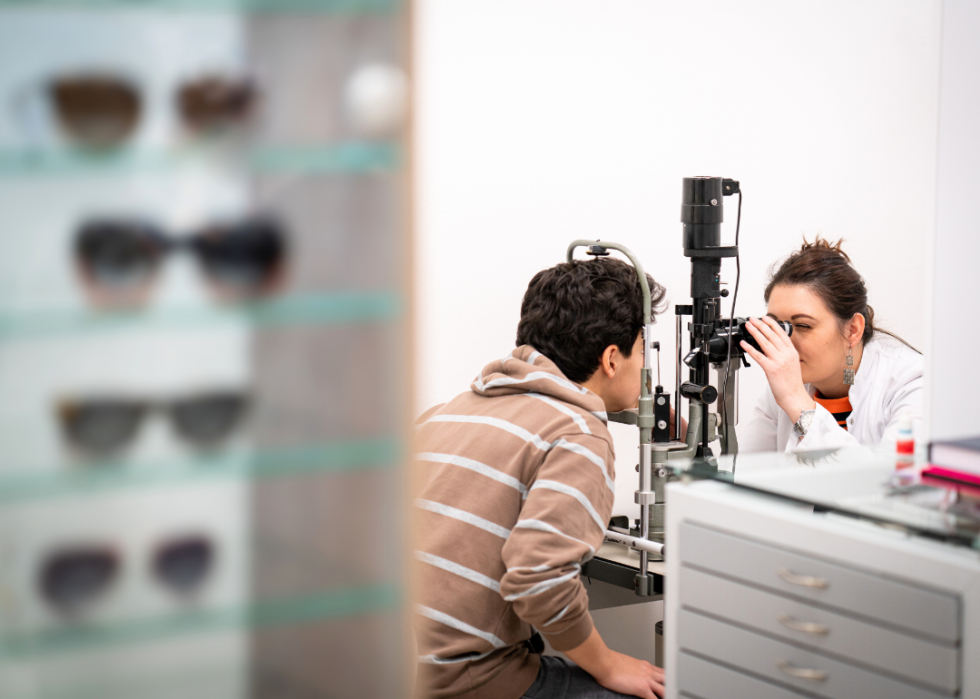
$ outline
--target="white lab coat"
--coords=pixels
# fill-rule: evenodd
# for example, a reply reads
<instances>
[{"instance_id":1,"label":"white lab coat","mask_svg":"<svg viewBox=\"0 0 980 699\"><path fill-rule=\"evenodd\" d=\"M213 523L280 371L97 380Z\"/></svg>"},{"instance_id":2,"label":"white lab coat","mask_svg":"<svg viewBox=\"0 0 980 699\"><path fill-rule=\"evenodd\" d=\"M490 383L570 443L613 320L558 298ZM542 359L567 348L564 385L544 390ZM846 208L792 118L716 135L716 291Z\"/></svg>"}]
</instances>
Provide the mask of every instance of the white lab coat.
<instances>
[{"instance_id":1,"label":"white lab coat","mask_svg":"<svg viewBox=\"0 0 980 699\"><path fill-rule=\"evenodd\" d=\"M876 333L865 346L855 381L848 394L853 411L847 419L847 431L841 427L829 411L817 404L816 412L804 438L798 438L788 415L778 406L768 384L749 421L738 429L739 452L795 452L814 451L859 446L874 446L885 441L895 442L902 414L907 413L912 420L914 438L922 438L923 357L888 334ZM816 392L808 383L806 388L811 396Z\"/></svg>"}]
</instances>

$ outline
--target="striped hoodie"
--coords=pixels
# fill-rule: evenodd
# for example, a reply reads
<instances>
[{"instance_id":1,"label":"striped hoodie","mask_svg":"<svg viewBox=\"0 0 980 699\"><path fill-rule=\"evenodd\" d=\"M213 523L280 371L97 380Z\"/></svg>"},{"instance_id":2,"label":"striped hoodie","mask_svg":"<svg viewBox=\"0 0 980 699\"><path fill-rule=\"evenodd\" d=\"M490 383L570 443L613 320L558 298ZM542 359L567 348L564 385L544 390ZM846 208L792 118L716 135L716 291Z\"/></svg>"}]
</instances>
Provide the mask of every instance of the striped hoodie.
<instances>
[{"instance_id":1,"label":"striped hoodie","mask_svg":"<svg viewBox=\"0 0 980 699\"><path fill-rule=\"evenodd\" d=\"M467 392L423 415L418 422L415 456L427 482L416 502L419 521L415 562L418 583L416 629L419 648L419 692L422 697L461 697L465 699L519 699L536 678L540 659L523 644L537 628L557 651L575 648L586 640L593 629L586 592L580 579L581 565L592 557L602 541L614 500L614 454L602 398L565 378L555 364L528 345L486 366Z\"/></svg>"}]
</instances>

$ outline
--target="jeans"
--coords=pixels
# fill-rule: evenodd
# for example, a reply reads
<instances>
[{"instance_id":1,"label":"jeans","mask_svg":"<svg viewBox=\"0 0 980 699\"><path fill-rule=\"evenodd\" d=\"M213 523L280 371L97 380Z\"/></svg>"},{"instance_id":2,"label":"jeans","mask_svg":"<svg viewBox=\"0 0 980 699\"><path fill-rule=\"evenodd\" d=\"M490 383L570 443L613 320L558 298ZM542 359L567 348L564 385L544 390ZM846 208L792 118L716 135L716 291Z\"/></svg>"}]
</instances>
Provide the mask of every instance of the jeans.
<instances>
[{"instance_id":1,"label":"jeans","mask_svg":"<svg viewBox=\"0 0 980 699\"><path fill-rule=\"evenodd\" d=\"M604 688L584 670L575 664L560 657L542 656L539 672L534 682L521 699L629 699L629 696Z\"/></svg>"}]
</instances>

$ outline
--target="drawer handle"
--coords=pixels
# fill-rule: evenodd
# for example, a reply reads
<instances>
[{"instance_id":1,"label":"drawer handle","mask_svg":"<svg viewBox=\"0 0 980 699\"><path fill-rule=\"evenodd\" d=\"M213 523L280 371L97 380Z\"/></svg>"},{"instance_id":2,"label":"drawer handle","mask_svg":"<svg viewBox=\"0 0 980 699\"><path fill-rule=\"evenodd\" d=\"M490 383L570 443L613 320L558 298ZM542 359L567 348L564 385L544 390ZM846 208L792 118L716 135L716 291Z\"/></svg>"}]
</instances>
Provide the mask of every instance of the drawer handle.
<instances>
[{"instance_id":1,"label":"drawer handle","mask_svg":"<svg viewBox=\"0 0 980 699\"><path fill-rule=\"evenodd\" d=\"M778 621L786 627L792 630L819 635L825 635L829 633L829 627L823 624L811 622L806 622L798 620L788 615L783 615L778 617Z\"/></svg>"},{"instance_id":2,"label":"drawer handle","mask_svg":"<svg viewBox=\"0 0 980 699\"><path fill-rule=\"evenodd\" d=\"M798 668L786 661L782 660L778 660L776 664L779 669L784 673L794 678L817 682L823 682L828 678L828 674L823 671L804 668Z\"/></svg>"},{"instance_id":3,"label":"drawer handle","mask_svg":"<svg viewBox=\"0 0 980 699\"><path fill-rule=\"evenodd\" d=\"M821 589L825 589L829 587L829 582L823 578L801 575L796 574L784 568L780 568L777 572L780 578L789 583L796 585Z\"/></svg>"}]
</instances>

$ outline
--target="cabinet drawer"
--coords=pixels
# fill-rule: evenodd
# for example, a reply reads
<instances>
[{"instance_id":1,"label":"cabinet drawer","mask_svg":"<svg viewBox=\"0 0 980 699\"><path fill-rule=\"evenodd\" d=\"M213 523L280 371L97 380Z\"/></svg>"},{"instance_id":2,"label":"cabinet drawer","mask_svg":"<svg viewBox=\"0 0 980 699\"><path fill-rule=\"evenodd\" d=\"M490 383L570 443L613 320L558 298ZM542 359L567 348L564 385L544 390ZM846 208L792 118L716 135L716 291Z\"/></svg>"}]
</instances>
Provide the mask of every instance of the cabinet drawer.
<instances>
[{"instance_id":1,"label":"cabinet drawer","mask_svg":"<svg viewBox=\"0 0 980 699\"><path fill-rule=\"evenodd\" d=\"M702 699L732 699L741 697L755 699L800 699L802 695L784 688L752 677L691 655L680 652L678 660L678 685L681 696Z\"/></svg>"},{"instance_id":2,"label":"cabinet drawer","mask_svg":"<svg viewBox=\"0 0 980 699\"><path fill-rule=\"evenodd\" d=\"M679 615L678 648L710 659L716 659L730 666L743 669L747 672L822 697L887 697L891 699L934 699L951 693L938 693L832 659L808 649L775 640L702 615L693 611L682 609Z\"/></svg>"},{"instance_id":3,"label":"cabinet drawer","mask_svg":"<svg viewBox=\"0 0 980 699\"><path fill-rule=\"evenodd\" d=\"M680 553L683 563L824 605L946 642L957 642L960 637L960 605L957 597L879 576L813 557L725 533L684 521L680 528Z\"/></svg>"},{"instance_id":4,"label":"cabinet drawer","mask_svg":"<svg viewBox=\"0 0 980 699\"><path fill-rule=\"evenodd\" d=\"M823 609L804 602L694 569L682 567L678 589L682 607L699 611L837 656L843 661L867 666L918 684L930 685L939 691L954 693L959 687L959 649L951 644L939 644Z\"/></svg>"}]
</instances>

